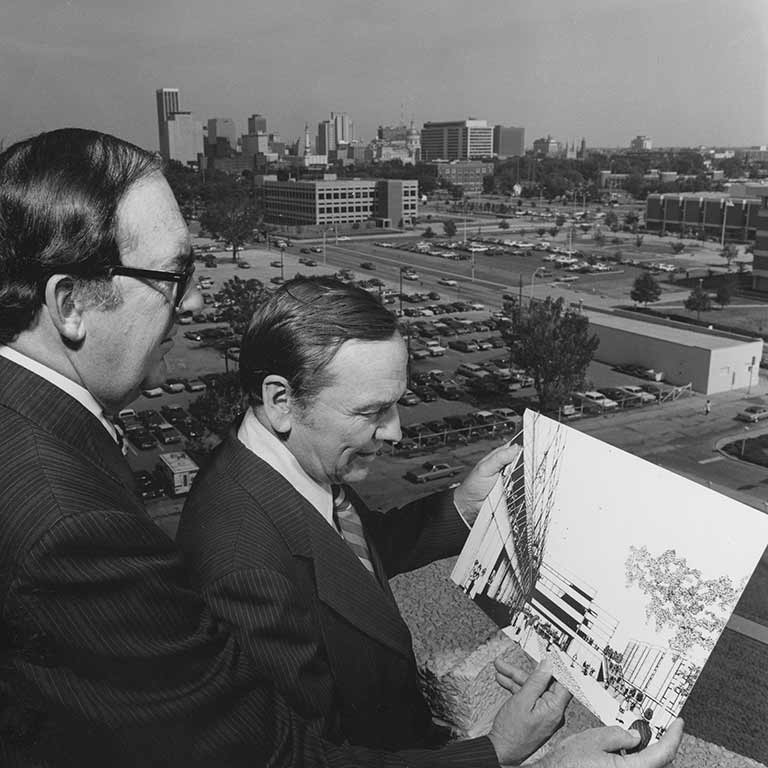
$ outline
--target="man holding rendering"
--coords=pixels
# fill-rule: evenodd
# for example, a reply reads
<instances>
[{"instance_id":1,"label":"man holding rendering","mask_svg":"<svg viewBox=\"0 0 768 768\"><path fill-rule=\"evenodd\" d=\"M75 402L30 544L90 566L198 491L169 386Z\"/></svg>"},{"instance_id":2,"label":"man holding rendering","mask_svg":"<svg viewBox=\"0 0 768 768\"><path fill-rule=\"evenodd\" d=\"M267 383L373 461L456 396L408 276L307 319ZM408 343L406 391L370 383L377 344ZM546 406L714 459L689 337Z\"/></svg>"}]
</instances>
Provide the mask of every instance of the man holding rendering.
<instances>
[{"instance_id":1,"label":"man holding rendering","mask_svg":"<svg viewBox=\"0 0 768 768\"><path fill-rule=\"evenodd\" d=\"M483 458L457 489L435 494L383 515L370 511L348 484L364 479L384 442L401 439L397 402L406 388L407 351L394 316L367 292L328 278L297 278L284 285L257 310L240 347L241 381L252 405L195 484L182 515L177 538L195 583L216 616L233 626L252 659L301 715L322 721L326 736L376 748L407 749L440 744L446 733L435 728L420 689L410 636L387 582L394 575L458 553L500 469L511 460L517 448L500 448ZM541 666L528 683L536 691L534 711L520 716L520 744L507 758L511 763L524 760L557 729L570 696ZM504 664L501 677L520 685L527 676Z\"/></svg>"},{"instance_id":2,"label":"man holding rendering","mask_svg":"<svg viewBox=\"0 0 768 768\"><path fill-rule=\"evenodd\" d=\"M64 129L15 144L0 154L0 593L0 766L218 767L223 766L447 766L459 752L382 753L320 739L320 723L298 717L248 658L239 640L213 616L187 582L175 547L148 517L105 410L116 410L131 401L141 388L165 379L165 356L173 343L176 310L196 309L202 300L190 283L193 271L187 230L156 156L118 139L91 131ZM606 759L605 750L633 744L632 736L600 730L573 753L589 757L596 768ZM505 744L514 743L513 711L499 719L499 759L506 758ZM680 733L642 765L654 768L674 756Z\"/></svg>"}]
</instances>

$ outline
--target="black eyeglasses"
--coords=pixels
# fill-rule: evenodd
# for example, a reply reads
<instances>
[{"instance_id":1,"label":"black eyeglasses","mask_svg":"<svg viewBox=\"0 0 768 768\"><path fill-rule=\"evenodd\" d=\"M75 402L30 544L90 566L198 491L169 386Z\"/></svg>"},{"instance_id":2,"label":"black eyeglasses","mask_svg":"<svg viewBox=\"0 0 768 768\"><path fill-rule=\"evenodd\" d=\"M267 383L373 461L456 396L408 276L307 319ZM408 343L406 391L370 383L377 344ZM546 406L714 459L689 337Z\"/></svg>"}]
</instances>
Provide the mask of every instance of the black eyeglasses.
<instances>
[{"instance_id":1,"label":"black eyeglasses","mask_svg":"<svg viewBox=\"0 0 768 768\"><path fill-rule=\"evenodd\" d=\"M188 294L191 287L191 279L195 271L195 265L190 261L182 272L151 270L120 265L108 266L103 274L107 279L116 275L172 282L177 285L173 308L178 309Z\"/></svg>"}]
</instances>

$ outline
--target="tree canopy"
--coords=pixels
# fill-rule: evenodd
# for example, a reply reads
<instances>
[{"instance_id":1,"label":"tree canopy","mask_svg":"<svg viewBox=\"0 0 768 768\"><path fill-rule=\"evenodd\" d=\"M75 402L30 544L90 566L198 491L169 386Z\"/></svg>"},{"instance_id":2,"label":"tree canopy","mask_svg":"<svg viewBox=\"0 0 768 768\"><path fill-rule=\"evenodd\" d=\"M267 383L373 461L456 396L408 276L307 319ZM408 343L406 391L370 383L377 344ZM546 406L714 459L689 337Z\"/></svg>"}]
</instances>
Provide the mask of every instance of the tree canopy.
<instances>
[{"instance_id":1,"label":"tree canopy","mask_svg":"<svg viewBox=\"0 0 768 768\"><path fill-rule=\"evenodd\" d=\"M645 547L629 546L630 553L625 562L625 573L628 586L636 585L649 600L645 612L646 618L655 622L657 630L669 629L675 634L669 641L670 649L682 655L687 654L694 646L708 651L713 647L739 594L739 590L728 576L712 579L704 579L700 571L689 566L685 557L679 556L673 548L655 556Z\"/></svg>"},{"instance_id":2,"label":"tree canopy","mask_svg":"<svg viewBox=\"0 0 768 768\"><path fill-rule=\"evenodd\" d=\"M549 297L542 302L534 302L522 316L514 331L513 350L513 360L533 377L541 412L556 411L584 381L586 370L599 344L597 334L590 334L588 317L566 308L564 298L553 299Z\"/></svg>"},{"instance_id":3,"label":"tree canopy","mask_svg":"<svg viewBox=\"0 0 768 768\"><path fill-rule=\"evenodd\" d=\"M654 277L648 272L645 272L637 277L630 293L630 298L635 302L644 304L646 306L650 303L658 301L661 296L662 291L661 287Z\"/></svg>"},{"instance_id":4,"label":"tree canopy","mask_svg":"<svg viewBox=\"0 0 768 768\"><path fill-rule=\"evenodd\" d=\"M244 244L250 240L253 235L253 230L260 225L262 218L245 191L229 189L223 196L213 199L207 203L205 211L200 217L200 226L217 238L223 239L232 249L233 262L237 260L237 254Z\"/></svg>"},{"instance_id":5,"label":"tree canopy","mask_svg":"<svg viewBox=\"0 0 768 768\"><path fill-rule=\"evenodd\" d=\"M443 228L444 232L447 237L453 237L456 235L457 229L455 222L449 219L443 222Z\"/></svg>"},{"instance_id":6,"label":"tree canopy","mask_svg":"<svg viewBox=\"0 0 768 768\"><path fill-rule=\"evenodd\" d=\"M691 291L690 295L684 301L684 307L688 310L697 312L697 319L700 319L700 313L712 310L712 301L708 292L699 285Z\"/></svg>"},{"instance_id":7,"label":"tree canopy","mask_svg":"<svg viewBox=\"0 0 768 768\"><path fill-rule=\"evenodd\" d=\"M225 282L220 291L221 299L225 306L223 313L224 317L236 334L243 334L248 326L255 310L265 299L265 290L262 282L254 278L244 280L235 275L233 278Z\"/></svg>"}]
</instances>

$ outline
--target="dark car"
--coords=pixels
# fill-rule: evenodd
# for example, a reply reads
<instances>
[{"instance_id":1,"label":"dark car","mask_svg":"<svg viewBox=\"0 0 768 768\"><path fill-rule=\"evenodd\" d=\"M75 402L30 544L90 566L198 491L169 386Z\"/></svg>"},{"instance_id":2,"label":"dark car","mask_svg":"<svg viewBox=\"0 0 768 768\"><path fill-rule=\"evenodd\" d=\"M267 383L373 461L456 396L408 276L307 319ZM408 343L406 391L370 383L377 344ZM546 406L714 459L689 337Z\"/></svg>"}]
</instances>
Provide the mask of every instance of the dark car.
<instances>
[{"instance_id":1,"label":"dark car","mask_svg":"<svg viewBox=\"0 0 768 768\"><path fill-rule=\"evenodd\" d=\"M151 499L156 498L161 495L161 491L152 475L147 470L140 470L133 473L136 487L138 491L143 499Z\"/></svg>"},{"instance_id":2,"label":"dark car","mask_svg":"<svg viewBox=\"0 0 768 768\"><path fill-rule=\"evenodd\" d=\"M306 247L302 247L299 251L303 254L307 254L311 253L310 249Z\"/></svg>"},{"instance_id":3,"label":"dark car","mask_svg":"<svg viewBox=\"0 0 768 768\"><path fill-rule=\"evenodd\" d=\"M420 385L414 385L412 388L413 393L417 395L423 402L432 402L437 400L437 394L432 387L422 384Z\"/></svg>"},{"instance_id":4,"label":"dark car","mask_svg":"<svg viewBox=\"0 0 768 768\"><path fill-rule=\"evenodd\" d=\"M141 450L148 450L154 448L157 444L156 440L148 430L144 428L131 432L128 436L128 438L134 446Z\"/></svg>"},{"instance_id":5,"label":"dark car","mask_svg":"<svg viewBox=\"0 0 768 768\"><path fill-rule=\"evenodd\" d=\"M369 270L375 270L376 268L374 263L367 261L366 262L362 262L360 265L361 268Z\"/></svg>"}]
</instances>

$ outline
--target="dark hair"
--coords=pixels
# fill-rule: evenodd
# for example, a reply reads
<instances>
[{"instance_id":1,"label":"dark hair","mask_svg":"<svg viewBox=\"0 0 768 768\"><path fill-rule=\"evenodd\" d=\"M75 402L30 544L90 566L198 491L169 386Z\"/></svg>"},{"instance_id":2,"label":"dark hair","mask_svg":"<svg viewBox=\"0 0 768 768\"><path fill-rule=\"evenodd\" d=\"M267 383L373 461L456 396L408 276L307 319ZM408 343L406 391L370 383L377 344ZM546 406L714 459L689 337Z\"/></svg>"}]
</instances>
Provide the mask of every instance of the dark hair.
<instances>
[{"instance_id":1,"label":"dark hair","mask_svg":"<svg viewBox=\"0 0 768 768\"><path fill-rule=\"evenodd\" d=\"M162 170L162 161L155 155L115 137L89 130L68 128L45 133L13 145L0 155L0 344L7 343L32 324L43 302L43 287L48 276L71 268L80 280L97 280L105 266L120 263L117 235L116 213L119 203L133 184Z\"/></svg>"},{"instance_id":2,"label":"dark hair","mask_svg":"<svg viewBox=\"0 0 768 768\"><path fill-rule=\"evenodd\" d=\"M397 319L375 297L361 289L328 277L299 277L286 282L255 312L241 345L240 372L242 386L252 402L261 402L261 388L266 375L277 374L287 378L293 396L301 406L306 406L319 391L331 381L326 369L343 343L350 340L379 341L389 340L398 333Z\"/></svg>"}]
</instances>

